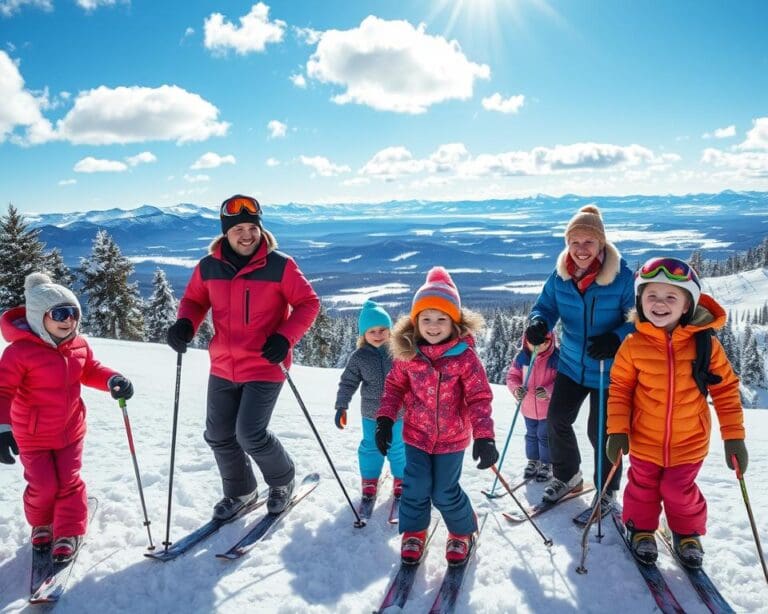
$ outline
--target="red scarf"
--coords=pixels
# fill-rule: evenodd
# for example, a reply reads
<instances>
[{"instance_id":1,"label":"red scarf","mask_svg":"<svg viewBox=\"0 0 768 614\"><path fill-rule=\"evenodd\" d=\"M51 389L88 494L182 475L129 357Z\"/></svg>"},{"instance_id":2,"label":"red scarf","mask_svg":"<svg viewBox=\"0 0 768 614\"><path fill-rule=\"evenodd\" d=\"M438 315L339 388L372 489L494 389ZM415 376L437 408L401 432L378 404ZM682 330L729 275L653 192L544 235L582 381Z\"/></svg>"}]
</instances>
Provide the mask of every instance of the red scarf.
<instances>
[{"instance_id":1,"label":"red scarf","mask_svg":"<svg viewBox=\"0 0 768 614\"><path fill-rule=\"evenodd\" d=\"M569 253L566 258L566 266L568 274L572 277L582 295L594 281L601 270L604 254L602 250L594 260L590 264L586 269L579 268L577 264L573 259Z\"/></svg>"}]
</instances>

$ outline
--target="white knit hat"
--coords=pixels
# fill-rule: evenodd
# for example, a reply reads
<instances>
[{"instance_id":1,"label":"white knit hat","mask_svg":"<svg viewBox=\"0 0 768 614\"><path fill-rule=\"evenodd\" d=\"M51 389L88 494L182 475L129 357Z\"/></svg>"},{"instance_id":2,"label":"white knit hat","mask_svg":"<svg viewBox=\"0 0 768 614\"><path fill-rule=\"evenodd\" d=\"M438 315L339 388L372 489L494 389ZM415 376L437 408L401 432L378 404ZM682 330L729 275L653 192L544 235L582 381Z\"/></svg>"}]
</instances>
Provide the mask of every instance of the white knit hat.
<instances>
[{"instance_id":1,"label":"white knit hat","mask_svg":"<svg viewBox=\"0 0 768 614\"><path fill-rule=\"evenodd\" d=\"M45 313L54 307L62 305L74 305L81 311L80 305L74 293L65 287L54 283L49 276L44 273L35 272L28 275L25 279L25 295L26 317L28 323L33 332L45 341L54 346L58 345L45 329L43 320Z\"/></svg>"}]
</instances>

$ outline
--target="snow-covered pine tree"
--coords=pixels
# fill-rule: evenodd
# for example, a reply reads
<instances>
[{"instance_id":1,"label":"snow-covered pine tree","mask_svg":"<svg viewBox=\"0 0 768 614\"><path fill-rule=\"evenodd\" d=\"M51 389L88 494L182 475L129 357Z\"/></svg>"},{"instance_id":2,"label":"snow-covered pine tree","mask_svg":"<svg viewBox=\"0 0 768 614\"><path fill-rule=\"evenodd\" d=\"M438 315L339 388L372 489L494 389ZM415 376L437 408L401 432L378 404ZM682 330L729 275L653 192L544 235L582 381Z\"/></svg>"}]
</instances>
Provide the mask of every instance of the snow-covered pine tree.
<instances>
[{"instance_id":1,"label":"snow-covered pine tree","mask_svg":"<svg viewBox=\"0 0 768 614\"><path fill-rule=\"evenodd\" d=\"M506 383L506 375L511 361L508 358L508 347L510 344L514 346L514 340L510 338L510 333L507 319L500 309L494 311L489 335L483 356L483 360L487 376L490 382L500 384Z\"/></svg>"},{"instance_id":2,"label":"snow-covered pine tree","mask_svg":"<svg viewBox=\"0 0 768 614\"><path fill-rule=\"evenodd\" d=\"M44 244L39 240L39 231L30 229L23 217L13 205L9 203L7 215L0 217L0 311L23 304L24 300L24 280L28 273L45 270Z\"/></svg>"},{"instance_id":3,"label":"snow-covered pine tree","mask_svg":"<svg viewBox=\"0 0 768 614\"><path fill-rule=\"evenodd\" d=\"M753 334L749 339L748 344L744 346L742 356L742 364L741 379L743 384L752 387L765 387L766 381L764 367L764 358L758 346L756 337Z\"/></svg>"},{"instance_id":4,"label":"snow-covered pine tree","mask_svg":"<svg viewBox=\"0 0 768 614\"><path fill-rule=\"evenodd\" d=\"M731 311L729 311L725 325L718 333L718 337L724 349L726 356L729 360L734 371L739 375L741 371L741 363L739 350L733 330L733 321Z\"/></svg>"},{"instance_id":5,"label":"snow-covered pine tree","mask_svg":"<svg viewBox=\"0 0 768 614\"><path fill-rule=\"evenodd\" d=\"M324 306L321 305L320 311L315 321L312 326L297 345L296 357L296 361L306 366L323 367L330 367L334 366L334 358L331 353L331 338L333 333L331 321Z\"/></svg>"},{"instance_id":6,"label":"snow-covered pine tree","mask_svg":"<svg viewBox=\"0 0 768 614\"><path fill-rule=\"evenodd\" d=\"M69 288L71 288L75 281L75 277L64 262L62 254L58 248L55 248L46 254L46 262L45 266L50 276L54 282Z\"/></svg>"},{"instance_id":7,"label":"snow-covered pine tree","mask_svg":"<svg viewBox=\"0 0 768 614\"><path fill-rule=\"evenodd\" d=\"M141 300L137 283L129 283L128 278L134 272L134 267L121 253L120 249L106 230L100 230L94 238L91 257L81 259L80 273L83 284L83 292L87 297L87 307L83 324L90 334L100 337L141 341L144 337L144 326Z\"/></svg>"},{"instance_id":8,"label":"snow-covered pine tree","mask_svg":"<svg viewBox=\"0 0 768 614\"><path fill-rule=\"evenodd\" d=\"M205 318L201 323L190 345L193 347L203 349L207 349L213 336L215 331L213 326L211 312L209 311Z\"/></svg>"},{"instance_id":9,"label":"snow-covered pine tree","mask_svg":"<svg viewBox=\"0 0 768 614\"><path fill-rule=\"evenodd\" d=\"M167 337L167 330L176 321L177 302L163 269L157 268L154 273L152 282L153 292L145 306L144 312L145 334L146 340L152 342L165 342Z\"/></svg>"}]
</instances>

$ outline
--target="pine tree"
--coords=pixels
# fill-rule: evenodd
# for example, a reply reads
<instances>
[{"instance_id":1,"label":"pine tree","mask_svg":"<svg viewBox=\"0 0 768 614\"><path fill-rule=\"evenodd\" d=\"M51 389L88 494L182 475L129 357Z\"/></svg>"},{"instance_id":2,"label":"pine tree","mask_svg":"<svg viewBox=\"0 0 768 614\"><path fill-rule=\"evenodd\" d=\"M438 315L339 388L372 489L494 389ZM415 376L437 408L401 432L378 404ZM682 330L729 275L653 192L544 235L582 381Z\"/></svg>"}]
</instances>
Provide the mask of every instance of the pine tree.
<instances>
[{"instance_id":1,"label":"pine tree","mask_svg":"<svg viewBox=\"0 0 768 614\"><path fill-rule=\"evenodd\" d=\"M154 291L145 306L144 316L146 340L152 342L165 342L167 337L167 331L170 325L174 323L176 319L177 302L173 294L173 290L169 283L163 270L157 268L154 273L152 285Z\"/></svg>"},{"instance_id":2,"label":"pine tree","mask_svg":"<svg viewBox=\"0 0 768 614\"><path fill-rule=\"evenodd\" d=\"M143 340L144 335L143 331L144 327L141 298L138 291L138 283L129 283L128 279L135 267L122 255L118 246L105 230L100 230L95 237L90 258L82 258L80 272L83 282L83 292L87 297L87 311L83 326L94 336L118 339Z\"/></svg>"},{"instance_id":3,"label":"pine tree","mask_svg":"<svg viewBox=\"0 0 768 614\"><path fill-rule=\"evenodd\" d=\"M514 346L514 342L511 338L509 330L508 322L501 310L496 310L494 313L490 330L483 354L483 360L487 376L490 382L500 384L506 382L506 375L511 361L508 356L509 345Z\"/></svg>"},{"instance_id":4,"label":"pine tree","mask_svg":"<svg viewBox=\"0 0 768 614\"><path fill-rule=\"evenodd\" d=\"M732 324L732 315L729 310L725 326L718 332L718 337L724 349L726 355L734 371L739 375L741 371L740 353L738 350Z\"/></svg>"},{"instance_id":5,"label":"pine tree","mask_svg":"<svg viewBox=\"0 0 768 614\"><path fill-rule=\"evenodd\" d=\"M209 311L204 319L201 323L190 345L193 347L203 349L207 349L214 335L214 325L213 327L211 312Z\"/></svg>"},{"instance_id":6,"label":"pine tree","mask_svg":"<svg viewBox=\"0 0 768 614\"><path fill-rule=\"evenodd\" d=\"M24 300L24 280L29 273L45 270L44 244L39 240L39 231L30 229L18 211L13 205L9 203L7 216L0 217L0 311L23 304Z\"/></svg>"},{"instance_id":7,"label":"pine tree","mask_svg":"<svg viewBox=\"0 0 768 614\"><path fill-rule=\"evenodd\" d=\"M334 357L332 353L331 340L333 332L331 321L324 306L321 305L320 311L312 326L298 344L295 354L296 361L306 366L323 367L329 367L334 365Z\"/></svg>"},{"instance_id":8,"label":"pine tree","mask_svg":"<svg viewBox=\"0 0 768 614\"><path fill-rule=\"evenodd\" d=\"M46 268L52 280L56 283L71 289L75 281L75 277L64 262L61 252L57 247L46 254Z\"/></svg>"},{"instance_id":9,"label":"pine tree","mask_svg":"<svg viewBox=\"0 0 768 614\"><path fill-rule=\"evenodd\" d=\"M744 346L741 377L743 383L748 386L765 387L764 358L757 345L757 340L755 336L751 336L749 340L748 345Z\"/></svg>"}]
</instances>

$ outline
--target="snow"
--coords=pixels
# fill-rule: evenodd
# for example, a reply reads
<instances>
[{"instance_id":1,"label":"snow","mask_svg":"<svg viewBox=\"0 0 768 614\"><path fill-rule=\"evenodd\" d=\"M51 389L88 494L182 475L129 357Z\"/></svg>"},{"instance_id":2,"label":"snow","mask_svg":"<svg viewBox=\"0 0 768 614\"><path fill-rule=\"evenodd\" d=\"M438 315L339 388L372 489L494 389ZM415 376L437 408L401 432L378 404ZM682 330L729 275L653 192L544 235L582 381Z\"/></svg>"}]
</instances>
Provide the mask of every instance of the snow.
<instances>
[{"instance_id":1,"label":"snow","mask_svg":"<svg viewBox=\"0 0 768 614\"><path fill-rule=\"evenodd\" d=\"M703 291L711 294L717 298L726 311L734 309L738 310L739 314L747 310L751 313L756 309L762 309L768 299L768 268L759 268L752 270L721 277L707 278L702 279Z\"/></svg>"},{"instance_id":2,"label":"snow","mask_svg":"<svg viewBox=\"0 0 768 614\"><path fill-rule=\"evenodd\" d=\"M181 559L165 564L142 557L148 542L120 410L108 394L88 389L83 392L89 411L83 473L90 494L101 502L58 612L262 612L359 613L376 608L397 565L399 550L397 528L386 523L389 499L383 494L369 524L365 529L352 528L353 516L288 385L283 387L271 425L295 459L299 478L315 470L323 476L317 490L286 517L280 528L240 562L222 562L212 555L229 547L243 531L247 520L237 520ZM653 612L656 606L612 526L604 522L602 543L590 539L587 575L577 575L581 535L570 518L584 507L574 500L539 518L539 527L555 542L550 552L530 525L510 526L500 513L513 507L508 497L492 504L479 493L493 481L491 471L478 471L467 454L462 482L479 515L490 513L480 542L476 563L469 573L456 612ZM137 393L128 405L154 541L161 548L165 527L176 355L164 345L91 339L96 358L133 379ZM737 612L765 612L768 595L738 483L725 464L716 428L710 452L698 480L709 504L709 533L704 539L706 569ZM221 490L213 456L203 440L208 354L190 349L183 360L171 534L174 541L207 520ZM24 610L29 579L29 528L24 519L21 499L24 485L20 463L0 467L0 613ZM295 366L291 374L353 500L359 485L356 451L361 433L356 400L345 432L335 429L333 404L340 370ZM768 493L757 480L768 471L768 410L744 410L751 461L745 479L763 543L768 539ZM442 524L418 578L406 612L425 611L433 600L444 566L442 554L446 528ZM659 564L680 602L689 613L704 609L682 574L662 547ZM502 446L514 412L511 396L503 386L494 386L497 439ZM522 430L518 422L503 471L512 482L524 465ZM590 457L583 412L576 425L584 458ZM536 501L541 495L541 484L517 492L521 498ZM582 469L590 473L592 463L586 460Z\"/></svg>"}]
</instances>

